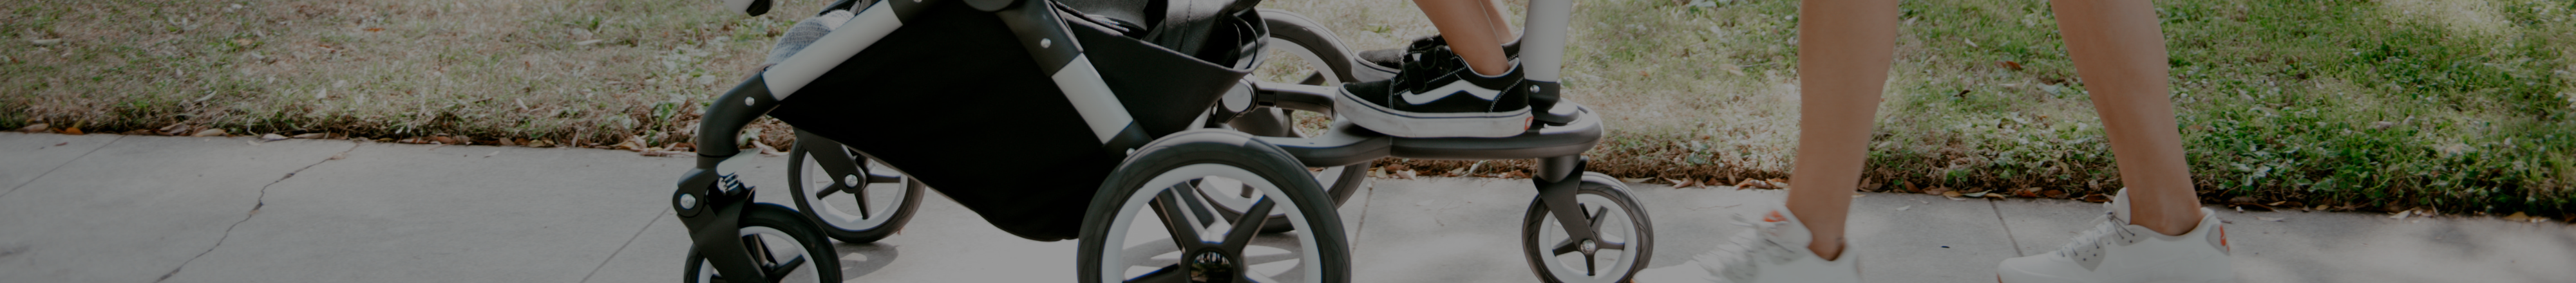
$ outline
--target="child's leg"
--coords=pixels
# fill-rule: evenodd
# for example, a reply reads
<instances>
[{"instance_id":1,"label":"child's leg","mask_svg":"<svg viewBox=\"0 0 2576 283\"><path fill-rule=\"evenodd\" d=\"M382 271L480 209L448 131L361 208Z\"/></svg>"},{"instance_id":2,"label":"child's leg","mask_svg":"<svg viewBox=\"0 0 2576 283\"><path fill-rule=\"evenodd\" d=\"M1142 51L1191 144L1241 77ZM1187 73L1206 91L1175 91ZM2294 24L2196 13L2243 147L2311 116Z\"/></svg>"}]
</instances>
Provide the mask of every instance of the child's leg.
<instances>
[{"instance_id":1,"label":"child's leg","mask_svg":"<svg viewBox=\"0 0 2576 283\"><path fill-rule=\"evenodd\" d=\"M2099 115L2103 120L2124 184L2130 189L2132 223L2169 235L2189 233L2201 218L2186 163L2167 84L2167 56L2151 3L2146 0L2053 0L2052 5L2060 21L2061 32Z\"/></svg>"},{"instance_id":2,"label":"child's leg","mask_svg":"<svg viewBox=\"0 0 2576 283\"><path fill-rule=\"evenodd\" d=\"M1804 0L1800 9L1799 72L1802 99L1799 141L1787 206L1814 234L1808 248L1827 260L1838 258L1842 248L1845 223L1852 192L1857 185L1867 152L1876 110L1893 57L1893 49L1899 12L1897 0Z\"/></svg>"},{"instance_id":3,"label":"child's leg","mask_svg":"<svg viewBox=\"0 0 2576 283\"><path fill-rule=\"evenodd\" d=\"M1497 75L1510 71L1510 64L1500 45L1511 38L1513 33L1501 10L1494 6L1491 0L1414 0L1426 15L1441 32L1442 36L1453 52L1460 56L1478 74Z\"/></svg>"}]
</instances>

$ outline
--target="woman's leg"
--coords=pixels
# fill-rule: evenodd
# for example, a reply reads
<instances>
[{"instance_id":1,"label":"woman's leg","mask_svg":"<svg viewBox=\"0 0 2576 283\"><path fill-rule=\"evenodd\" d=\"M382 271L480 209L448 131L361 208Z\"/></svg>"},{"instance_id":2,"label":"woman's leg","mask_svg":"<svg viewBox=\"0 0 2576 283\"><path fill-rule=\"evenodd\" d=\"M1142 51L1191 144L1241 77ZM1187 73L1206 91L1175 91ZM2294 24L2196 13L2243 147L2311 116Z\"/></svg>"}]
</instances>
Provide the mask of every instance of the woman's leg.
<instances>
[{"instance_id":1,"label":"woman's leg","mask_svg":"<svg viewBox=\"0 0 2576 283\"><path fill-rule=\"evenodd\" d=\"M1461 57L1477 73L1487 75L1499 75L1509 71L1511 66L1500 45L1511 39L1513 32L1507 21L1491 0L1414 0L1433 23L1453 52Z\"/></svg>"},{"instance_id":2,"label":"woman's leg","mask_svg":"<svg viewBox=\"0 0 2576 283\"><path fill-rule=\"evenodd\" d=\"M2052 5L2060 22L2061 32L2099 115L2103 120L2124 183L2130 190L2132 223L2169 235L2189 233L2201 218L2169 95L2167 56L2156 16L2148 0L2053 0Z\"/></svg>"},{"instance_id":3,"label":"woman's leg","mask_svg":"<svg viewBox=\"0 0 2576 283\"><path fill-rule=\"evenodd\" d=\"M1856 188L1867 152L1875 115L1892 60L1899 10L1897 0L1803 0L1800 12L1799 71L1802 98L1799 140L1787 208L1802 221L1814 235L1808 247L1825 259L1837 259L1842 250L1844 230L1852 192Z\"/></svg>"}]
</instances>

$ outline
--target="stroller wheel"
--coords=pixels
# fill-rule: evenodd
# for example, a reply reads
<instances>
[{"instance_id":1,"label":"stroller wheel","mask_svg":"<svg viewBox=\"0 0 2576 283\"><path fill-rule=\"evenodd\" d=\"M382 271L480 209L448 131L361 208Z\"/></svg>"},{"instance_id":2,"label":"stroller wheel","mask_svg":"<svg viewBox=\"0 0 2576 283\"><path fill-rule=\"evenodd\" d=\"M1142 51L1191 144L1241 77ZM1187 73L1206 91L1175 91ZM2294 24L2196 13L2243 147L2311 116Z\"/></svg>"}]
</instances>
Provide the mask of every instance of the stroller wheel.
<instances>
[{"instance_id":1,"label":"stroller wheel","mask_svg":"<svg viewBox=\"0 0 2576 283\"><path fill-rule=\"evenodd\" d=\"M849 243L869 243L885 238L903 227L916 210L926 187L916 180L835 143L827 141L802 141L800 135L800 142L790 150L789 186L795 194L794 202L824 233L835 239ZM848 166L837 170L828 167Z\"/></svg>"},{"instance_id":2,"label":"stroller wheel","mask_svg":"<svg viewBox=\"0 0 2576 283\"><path fill-rule=\"evenodd\" d=\"M1576 202L1590 219L1565 220L1554 217L1542 202L1534 201L1527 212L1523 231L1524 253L1539 277L1546 282L1627 282L1632 275L1646 266L1652 251L1652 228L1645 212L1623 184L1615 178L1600 173L1584 172L1576 194ZM1593 225L1601 240L1588 243L1570 241L1562 226L1570 223Z\"/></svg>"},{"instance_id":3,"label":"stroller wheel","mask_svg":"<svg viewBox=\"0 0 2576 283\"><path fill-rule=\"evenodd\" d=\"M745 208L740 224L741 237L750 255L761 267L783 276L779 282L841 282L839 260L822 233L813 229L798 212L776 205L760 204ZM692 250L687 257L684 281L694 283L731 282L715 271L715 267L697 251Z\"/></svg>"},{"instance_id":4,"label":"stroller wheel","mask_svg":"<svg viewBox=\"0 0 2576 283\"><path fill-rule=\"evenodd\" d=\"M1284 151L1238 132L1202 130L1174 134L1145 146L1121 165L1093 198L1082 231L1078 269L1082 282L1348 282L1348 247L1338 214L1308 171ZM1252 188L1255 202L1246 209L1246 216L1222 217L1190 183L1236 183ZM1282 212L1294 232L1273 234L1257 233L1273 212Z\"/></svg>"}]
</instances>

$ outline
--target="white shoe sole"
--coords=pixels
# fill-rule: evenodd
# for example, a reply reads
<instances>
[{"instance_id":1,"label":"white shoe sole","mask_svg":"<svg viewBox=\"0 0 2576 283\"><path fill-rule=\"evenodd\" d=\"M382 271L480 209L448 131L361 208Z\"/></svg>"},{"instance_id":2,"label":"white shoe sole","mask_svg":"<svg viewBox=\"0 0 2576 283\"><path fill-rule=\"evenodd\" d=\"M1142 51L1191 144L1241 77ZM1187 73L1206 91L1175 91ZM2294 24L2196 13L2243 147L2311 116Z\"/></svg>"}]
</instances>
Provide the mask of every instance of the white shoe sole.
<instances>
[{"instance_id":1,"label":"white shoe sole","mask_svg":"<svg viewBox=\"0 0 2576 283\"><path fill-rule=\"evenodd\" d=\"M1364 102L1348 93L1341 93L1336 102L1336 110L1340 115L1365 128L1392 136L1419 138L1466 137L1495 138L1516 136L1526 132L1533 116L1527 107L1516 111L1500 112L1452 113L1424 113L1395 110Z\"/></svg>"}]
</instances>

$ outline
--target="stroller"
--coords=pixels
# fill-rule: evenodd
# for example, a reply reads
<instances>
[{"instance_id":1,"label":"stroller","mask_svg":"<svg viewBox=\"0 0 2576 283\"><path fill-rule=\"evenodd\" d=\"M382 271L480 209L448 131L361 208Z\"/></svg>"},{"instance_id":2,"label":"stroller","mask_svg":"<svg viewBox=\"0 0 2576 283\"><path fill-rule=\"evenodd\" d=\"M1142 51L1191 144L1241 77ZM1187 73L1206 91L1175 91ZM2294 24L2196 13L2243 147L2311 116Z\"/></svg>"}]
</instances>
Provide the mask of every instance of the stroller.
<instances>
[{"instance_id":1,"label":"stroller","mask_svg":"<svg viewBox=\"0 0 2576 283\"><path fill-rule=\"evenodd\" d=\"M1395 70L1355 58L1330 31L1294 13L1252 8L1259 0L843 0L825 9L852 15L836 29L726 93L709 106L699 128L699 162L683 176L670 203L692 235L686 281L838 282L840 269L828 239L859 244L879 240L905 225L925 190L934 188L1008 233L1038 241L1079 239L1079 282L1348 282L1350 245L1335 208L1363 183L1370 163L1384 157L1475 160L1540 159L1532 180L1540 192L1524 216L1523 249L1538 277L1547 282L1620 282L1642 269L1651 255L1652 231L1643 209L1616 178L1583 171L1583 154L1602 138L1604 128L1588 109L1558 98L1557 74L1571 0L1532 0L1528 33L1506 50L1518 55L1535 85L1531 97L1550 100L1527 133L1507 138L1393 138L1342 121L1314 134L1299 134L1286 112L1299 111L1332 115L1337 83L1390 78ZM750 154L738 153L740 129L764 114L796 127L787 183L796 207L750 201L757 190L738 177ZM1246 78L1257 67L1301 61L1310 72L1296 83ZM731 8L758 16L768 10L767 0L732 0ZM1262 58L1271 49L1294 55L1290 58ZM995 168L1011 168L1006 177L992 177Z\"/></svg>"}]
</instances>

